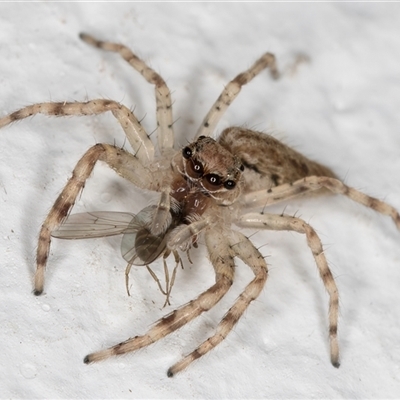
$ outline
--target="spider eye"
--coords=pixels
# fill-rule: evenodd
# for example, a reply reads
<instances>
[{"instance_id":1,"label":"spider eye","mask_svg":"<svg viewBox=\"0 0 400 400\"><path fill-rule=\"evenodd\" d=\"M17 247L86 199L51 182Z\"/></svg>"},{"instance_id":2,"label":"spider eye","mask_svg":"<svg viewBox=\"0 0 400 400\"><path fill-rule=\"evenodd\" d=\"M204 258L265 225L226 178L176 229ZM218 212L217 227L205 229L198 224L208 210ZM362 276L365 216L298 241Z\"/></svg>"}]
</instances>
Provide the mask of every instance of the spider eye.
<instances>
[{"instance_id":1,"label":"spider eye","mask_svg":"<svg viewBox=\"0 0 400 400\"><path fill-rule=\"evenodd\" d=\"M202 186L207 190L211 192L218 190L221 186L222 184L222 180L220 176L216 174L208 174L203 177L202 182Z\"/></svg>"},{"instance_id":2,"label":"spider eye","mask_svg":"<svg viewBox=\"0 0 400 400\"><path fill-rule=\"evenodd\" d=\"M236 185L236 182L231 180L228 180L224 182L224 187L229 190L233 189Z\"/></svg>"},{"instance_id":3,"label":"spider eye","mask_svg":"<svg viewBox=\"0 0 400 400\"><path fill-rule=\"evenodd\" d=\"M244 169L245 169L243 164L241 164L239 168L241 172L242 171L243 173Z\"/></svg>"},{"instance_id":4,"label":"spider eye","mask_svg":"<svg viewBox=\"0 0 400 400\"><path fill-rule=\"evenodd\" d=\"M207 181L209 183L214 186L219 186L221 183L221 179L218 175L214 174L209 174L205 176L205 178Z\"/></svg>"},{"instance_id":5,"label":"spider eye","mask_svg":"<svg viewBox=\"0 0 400 400\"><path fill-rule=\"evenodd\" d=\"M204 175L204 169L202 164L196 160L190 159L189 159L186 165L186 171L189 177L195 179L197 179Z\"/></svg>"},{"instance_id":6,"label":"spider eye","mask_svg":"<svg viewBox=\"0 0 400 400\"><path fill-rule=\"evenodd\" d=\"M189 159L192 155L193 153L191 149L189 147L185 147L182 151L182 154L185 159Z\"/></svg>"}]
</instances>

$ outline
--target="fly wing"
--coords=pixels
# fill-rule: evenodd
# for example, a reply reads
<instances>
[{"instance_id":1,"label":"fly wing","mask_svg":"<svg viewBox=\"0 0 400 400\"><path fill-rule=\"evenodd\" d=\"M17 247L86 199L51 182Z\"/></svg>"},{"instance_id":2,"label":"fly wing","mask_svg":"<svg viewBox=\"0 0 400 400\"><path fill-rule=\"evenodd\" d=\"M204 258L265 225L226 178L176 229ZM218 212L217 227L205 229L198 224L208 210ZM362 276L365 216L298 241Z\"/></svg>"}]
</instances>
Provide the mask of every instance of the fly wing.
<instances>
[{"instance_id":1,"label":"fly wing","mask_svg":"<svg viewBox=\"0 0 400 400\"><path fill-rule=\"evenodd\" d=\"M83 239L98 238L123 234L121 245L121 252L124 259L134 265L142 266L151 264L156 259L165 251L167 239L165 233L158 235L151 235L150 228L156 206L150 206L143 209L137 214L121 212L110 212L104 211L70 214L60 226L51 233L51 237L62 239Z\"/></svg>"},{"instance_id":2,"label":"fly wing","mask_svg":"<svg viewBox=\"0 0 400 400\"><path fill-rule=\"evenodd\" d=\"M154 261L165 251L167 240L165 231L159 235L153 235L150 230L151 223L157 206L152 205L145 208L138 213L131 221L128 228L124 234L121 244L121 252L124 259L129 263L133 265L142 266L151 264Z\"/></svg>"},{"instance_id":3,"label":"fly wing","mask_svg":"<svg viewBox=\"0 0 400 400\"><path fill-rule=\"evenodd\" d=\"M138 266L142 266L149 265L163 254L166 249L167 238L165 235L157 236L152 235L148 229L143 229L134 233L125 233L121 243L121 252L124 259L129 263Z\"/></svg>"},{"instance_id":4,"label":"fly wing","mask_svg":"<svg viewBox=\"0 0 400 400\"><path fill-rule=\"evenodd\" d=\"M135 214L122 212L117 212L99 211L97 212L92 212L72 214L68 216L66 220L55 230L51 234L52 237L63 239L76 239L97 238L122 234L139 228L135 224Z\"/></svg>"}]
</instances>

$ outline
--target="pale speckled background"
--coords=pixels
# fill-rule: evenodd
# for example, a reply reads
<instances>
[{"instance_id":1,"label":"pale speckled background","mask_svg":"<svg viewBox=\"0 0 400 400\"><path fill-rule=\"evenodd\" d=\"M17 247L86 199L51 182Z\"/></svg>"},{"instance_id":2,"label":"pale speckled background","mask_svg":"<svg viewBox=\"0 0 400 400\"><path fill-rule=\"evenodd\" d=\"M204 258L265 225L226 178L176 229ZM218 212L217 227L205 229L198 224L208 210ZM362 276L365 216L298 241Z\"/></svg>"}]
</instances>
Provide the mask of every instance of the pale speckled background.
<instances>
[{"instance_id":1,"label":"pale speckled background","mask_svg":"<svg viewBox=\"0 0 400 400\"><path fill-rule=\"evenodd\" d=\"M223 344L173 379L166 378L166 369L211 334L218 321L252 276L248 268L238 262L237 279L230 293L215 309L164 340L139 352L91 366L82 364L84 355L145 331L158 317L189 300L213 283L213 273L203 245L192 253L194 264L179 272L170 307L161 310L163 299L148 273L140 266L131 270L132 298L124 290L124 262L119 254L119 238L69 242L53 241L44 296L34 297L31 293L37 235L40 225L79 157L95 142L124 143L123 133L111 115L58 119L39 116L2 129L0 150L1 252L0 285L0 398L400 398L400 234L388 217L382 217L339 196L298 201L272 208L277 212L295 213L311 223L320 235L340 291L340 322L341 368L330 366L327 341L327 298L304 238L294 233L259 232L251 238L267 257L271 274L264 293L255 301ZM192 138L201 120L226 83L267 50L275 53L281 66L288 65L297 52L305 52L313 60L294 76L273 83L265 73L245 88L216 130L235 123L271 132L299 150L333 168L350 185L384 199L400 209L400 4L314 3L249 3L167 3L41 3L0 3L0 111L2 115L34 102L83 100L96 97L113 98L133 108L149 133L155 129L153 89L116 56L95 50L78 40L78 33L84 30L104 39L122 42L130 46L165 78L173 93L178 147ZM75 210L115 210L137 212L150 200L103 166L98 166Z\"/></svg>"}]
</instances>

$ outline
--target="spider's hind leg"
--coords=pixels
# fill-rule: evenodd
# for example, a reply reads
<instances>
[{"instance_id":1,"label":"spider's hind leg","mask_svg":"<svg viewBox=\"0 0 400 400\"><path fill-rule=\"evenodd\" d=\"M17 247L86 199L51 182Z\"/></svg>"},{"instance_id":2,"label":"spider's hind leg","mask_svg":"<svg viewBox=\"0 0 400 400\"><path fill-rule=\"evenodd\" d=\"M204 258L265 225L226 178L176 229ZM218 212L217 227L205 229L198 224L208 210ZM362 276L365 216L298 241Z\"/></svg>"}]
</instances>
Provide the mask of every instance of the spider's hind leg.
<instances>
[{"instance_id":1,"label":"spider's hind leg","mask_svg":"<svg viewBox=\"0 0 400 400\"><path fill-rule=\"evenodd\" d=\"M295 231L305 235L310 249L315 260L319 273L329 297L329 329L330 351L331 362L334 367L339 367L339 349L337 337L339 300L337 287L325 256L324 251L320 238L311 226L301 219L284 215L253 213L248 213L240 217L235 223L239 226L246 228Z\"/></svg>"},{"instance_id":2,"label":"spider's hind leg","mask_svg":"<svg viewBox=\"0 0 400 400\"><path fill-rule=\"evenodd\" d=\"M269 205L283 201L308 193L311 193L323 189L329 190L331 193L344 195L356 202L384 215L390 216L399 230L400 228L400 214L394 207L385 202L361 192L345 184L338 179L328 176L308 176L294 182L285 184L268 189L263 189L245 194L242 201L245 208L250 207L261 207L267 204Z\"/></svg>"}]
</instances>

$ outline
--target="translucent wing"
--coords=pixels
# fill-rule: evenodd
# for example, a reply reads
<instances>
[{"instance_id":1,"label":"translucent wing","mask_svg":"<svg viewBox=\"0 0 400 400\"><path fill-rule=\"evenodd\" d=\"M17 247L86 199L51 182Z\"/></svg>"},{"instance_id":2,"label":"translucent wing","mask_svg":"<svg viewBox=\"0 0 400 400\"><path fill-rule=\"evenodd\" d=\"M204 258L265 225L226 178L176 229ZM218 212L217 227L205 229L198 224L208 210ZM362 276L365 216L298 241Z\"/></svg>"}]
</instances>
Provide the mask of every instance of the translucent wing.
<instances>
[{"instance_id":1,"label":"translucent wing","mask_svg":"<svg viewBox=\"0 0 400 400\"><path fill-rule=\"evenodd\" d=\"M123 258L131 264L139 266L148 265L150 264L163 254L166 249L167 236L165 232L160 235L155 235L151 234L150 229L156 206L149 206L138 213L131 221L127 230L122 238L121 247L121 251Z\"/></svg>"},{"instance_id":2,"label":"translucent wing","mask_svg":"<svg viewBox=\"0 0 400 400\"><path fill-rule=\"evenodd\" d=\"M166 249L166 244L167 240L165 232L160 235L155 235L151 234L150 229L154 213L157 207L153 205L145 208L136 214L121 212L111 212L103 211L72 214L55 230L51 234L52 237L63 239L81 239L98 238L123 234L121 245L121 251L123 258L131 264L140 266L149 265L161 255Z\"/></svg>"},{"instance_id":3,"label":"translucent wing","mask_svg":"<svg viewBox=\"0 0 400 400\"><path fill-rule=\"evenodd\" d=\"M122 234L130 230L139 229L141 226L135 226L134 222L135 214L120 212L114 212L100 211L98 212L79 213L69 215L65 221L55 230L51 234L52 237L63 239L74 239L97 238Z\"/></svg>"}]
</instances>

